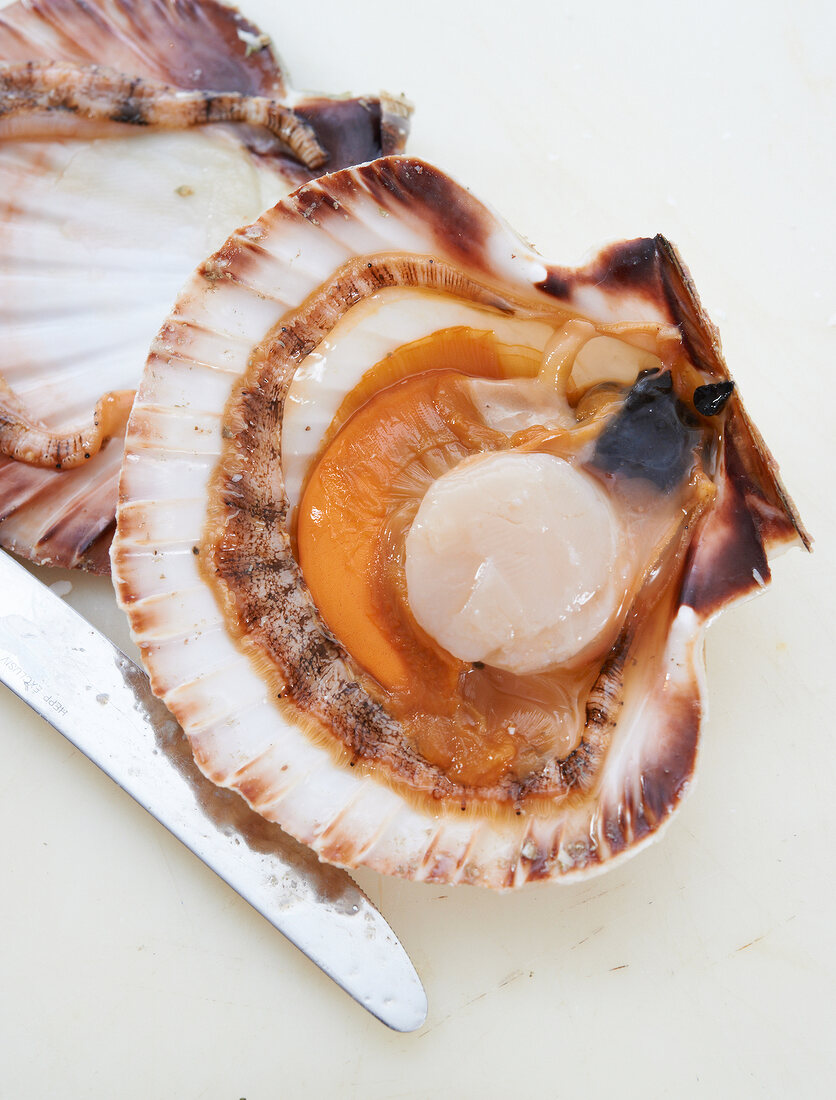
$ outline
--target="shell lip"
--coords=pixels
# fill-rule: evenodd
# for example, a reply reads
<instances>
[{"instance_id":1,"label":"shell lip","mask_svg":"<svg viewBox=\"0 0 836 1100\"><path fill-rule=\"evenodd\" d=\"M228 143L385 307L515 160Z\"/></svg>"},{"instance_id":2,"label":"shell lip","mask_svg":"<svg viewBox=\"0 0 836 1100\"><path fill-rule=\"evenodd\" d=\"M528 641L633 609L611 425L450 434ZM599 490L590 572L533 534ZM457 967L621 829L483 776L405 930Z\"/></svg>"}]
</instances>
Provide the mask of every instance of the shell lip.
<instances>
[{"instance_id":1,"label":"shell lip","mask_svg":"<svg viewBox=\"0 0 836 1100\"><path fill-rule=\"evenodd\" d=\"M332 169L402 148L409 131L410 107L396 96L304 96L294 90L269 37L230 4L212 0L137 3L118 0L20 0L0 10L0 59L12 63L48 62L102 68L187 91L206 90L264 96L300 106L329 152ZM0 264L15 274L21 239L33 221L39 231L34 255L43 285L32 302L23 281L17 301L6 298L7 313L21 324L0 324L7 361L0 374L27 371L27 395L40 392L28 382L43 369L48 373L38 405L48 419L60 415L61 401L49 403L48 393L60 374L60 388L72 388L81 360L142 364L157 320L169 307L176 289L208 249L204 240L205 222L200 222L200 243L183 257L165 235L157 239L146 223L114 268L115 241L110 239L100 268L66 253L67 236L54 231L57 197L50 193L44 224L32 214L39 197L37 183L64 173L63 151L71 148L65 140L0 144L0 161L9 145L27 150L23 175L4 164L4 193L0 199ZM108 573L108 532L115 522L117 479L113 450L122 445L113 438L107 459L102 452L89 460L85 473L39 469L0 454L0 543L34 562ZM296 161L279 139L262 127L215 124L211 138L220 145L233 144L264 175L270 168L286 192L318 173ZM116 336L101 316L106 312L95 291L124 277L132 283L118 298L121 324ZM42 317L46 302L55 299L61 304L59 315L47 317L58 331L47 350L27 330L27 313ZM126 207L117 206L120 232L143 208L143 187L125 188ZM136 293L136 272L153 268L162 277L148 285L170 286L153 298ZM97 213L92 228L81 206L73 201L72 219L97 242L107 221ZM267 202L260 199L243 214L230 215L229 228L255 215ZM194 189L173 178L170 188L190 204ZM176 272L173 283L161 257L164 251ZM160 245L150 262L144 254L145 245ZM120 389L137 379L119 376ZM100 390L87 404L92 410L101 394ZM96 176L106 190L105 173ZM66 345L66 355L53 354ZM66 122L73 112L61 111Z\"/></svg>"},{"instance_id":2,"label":"shell lip","mask_svg":"<svg viewBox=\"0 0 836 1100\"><path fill-rule=\"evenodd\" d=\"M692 785L703 696L699 646L709 614L746 590L770 547L798 533L778 488L777 470L735 396L730 403L725 456L738 462L729 466L722 521L701 529L686 567L687 577L703 582L702 591L680 590L665 658L670 690L654 712L642 712L645 728L605 753L618 773L590 783L596 802L593 817L587 821L577 798L564 800L561 822L546 822L536 813L524 813L507 824L438 810L421 821L421 850L412 850L415 809L358 766L352 779L344 766L328 773L333 784L350 783L352 793L345 803L310 810L305 800L313 784L301 771L283 779L268 772L289 748L261 750L251 771L239 764L230 785L241 782L254 807L267 816L275 814L324 858L350 867L360 863L384 872L430 882L471 882L502 887L547 878L575 879L602 870L656 837ZM391 252L381 251L379 232L394 223L420 236L413 255L442 257L484 286L508 279L513 289L543 302L565 301L571 309L605 320L618 302L644 309L662 324L675 323L711 379L728 380L727 370L678 254L664 238L645 238L612 246L579 270L547 266L480 203L431 164L411 157L391 156L305 184L258 221L258 250L249 249L246 229L233 236L183 295L178 359L188 354L189 316L200 317L199 302L211 293L243 306L264 285L262 264L277 262L284 244L328 239L329 250L345 257L340 231L348 220L354 258L386 257L409 250L395 233ZM169 701L186 727L192 719L196 752L206 757L215 737L200 699L187 700L182 692ZM125 601L135 580L130 538L114 544L114 577ZM744 535L739 567L732 576L721 568L740 548L723 540L727 521ZM362 216L376 211L389 216L374 222L366 251L356 249L353 231L366 233ZM301 287L298 300L274 310L277 324L310 300L311 287ZM141 645L144 633L142 600L128 606ZM132 501L126 464L122 486L123 505ZM365 806L374 823L353 831ZM726 578L706 589L705 577ZM252 335L256 345L264 338L263 327ZM144 400L153 405L153 379ZM146 609L158 616L163 600ZM530 276L542 270L544 287ZM158 620L149 617L150 630L158 629ZM270 286L283 277L272 271ZM279 737L297 735L282 728ZM162 369L158 348L155 371ZM310 346L300 340L299 354Z\"/></svg>"}]
</instances>

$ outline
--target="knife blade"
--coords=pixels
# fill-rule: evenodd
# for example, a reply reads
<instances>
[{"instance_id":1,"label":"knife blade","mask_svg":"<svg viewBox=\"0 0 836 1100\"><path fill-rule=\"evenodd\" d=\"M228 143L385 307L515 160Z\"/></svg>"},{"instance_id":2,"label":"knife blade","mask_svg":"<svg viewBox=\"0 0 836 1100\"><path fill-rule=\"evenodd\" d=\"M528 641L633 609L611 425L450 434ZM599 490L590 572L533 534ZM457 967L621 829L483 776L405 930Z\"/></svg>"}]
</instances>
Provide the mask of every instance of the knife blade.
<instances>
[{"instance_id":1,"label":"knife blade","mask_svg":"<svg viewBox=\"0 0 836 1100\"><path fill-rule=\"evenodd\" d=\"M314 853L256 814L236 793L216 787L198 771L182 729L164 705L153 696L146 674L86 620L4 552L0 551L0 680L98 766L249 903L365 1009L395 1031L411 1031L421 1026L426 1016L427 999L415 969L391 928L346 872L319 862Z\"/></svg>"}]
</instances>

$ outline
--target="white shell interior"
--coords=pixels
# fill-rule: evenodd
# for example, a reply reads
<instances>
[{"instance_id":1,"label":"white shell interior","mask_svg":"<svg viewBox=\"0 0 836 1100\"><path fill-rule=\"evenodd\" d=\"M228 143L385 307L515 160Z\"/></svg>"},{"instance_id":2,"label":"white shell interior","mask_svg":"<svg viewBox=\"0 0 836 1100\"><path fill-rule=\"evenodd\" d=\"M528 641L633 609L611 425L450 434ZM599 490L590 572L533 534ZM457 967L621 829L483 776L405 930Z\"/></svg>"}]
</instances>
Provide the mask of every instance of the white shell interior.
<instances>
[{"instance_id":1,"label":"white shell interior","mask_svg":"<svg viewBox=\"0 0 836 1100\"><path fill-rule=\"evenodd\" d=\"M8 692L0 692L0 722L6 743L4 814L5 931L3 1077L8 1092L56 1097L89 1092L131 1100L196 1094L340 1096L353 1090L367 1100L444 1095L463 1074L463 1051L479 1051L467 1072L468 1087L486 1097L518 1090L631 1099L677 1093L680 1100L720 1096L825 1095L836 1072L831 1013L836 954L832 925L836 896L828 815L835 774L830 724L816 719L831 707L836 527L832 499L830 418L810 414L831 381L836 303L833 259L835 162L825 140L834 116L832 6L797 4L771 19L715 2L696 20L664 3L560 6L540 2L509 16L507 6L435 5L432 18L411 20L407 35L373 3L350 7L327 0L319 15L341 48L325 50L307 9L266 0L239 0L308 81L322 88L378 81L411 94L422 150L491 200L548 255L575 260L595 243L658 228L681 245L722 336L742 389L819 544L812 557L793 552L777 560L771 590L713 626L708 647L712 703L696 790L663 843L604 879L504 896L396 881L360 869L357 877L409 950L428 991L431 1017L417 1036L395 1037L366 1016L196 860ZM106 581L74 574L70 599L91 619L119 628ZM154 1043L155 1057L130 1074L138 1034ZM786 390L788 364L804 364ZM465 104L472 138L461 141ZM36 796L44 809L27 830Z\"/></svg>"},{"instance_id":2,"label":"white shell interior","mask_svg":"<svg viewBox=\"0 0 836 1100\"><path fill-rule=\"evenodd\" d=\"M310 218L311 203L319 201L316 182L301 189L297 214L293 199L232 238L203 274L192 278L153 345L130 424L121 486L120 529L113 548L114 580L123 596L155 687L187 730L198 760L214 781L247 791L250 778L259 782L255 807L332 862L366 865L400 875L496 885L523 884L532 863L520 854L544 849L555 852L553 874L594 873L601 867L589 860L590 850L608 849L604 808L590 819L589 807L567 808L558 822L527 816L496 818L417 810L391 788L358 770L337 766L330 751L311 743L299 727L285 719L245 657L223 630L212 592L202 581L192 547L200 545L209 479L222 448L221 416L230 392L246 368L249 355L286 311L298 305L353 256L401 250L430 255L439 247L428 226L415 217L390 218L367 188L363 168L353 170L350 211L342 207L340 217ZM497 219L483 246L505 278L509 293L532 294L531 275L542 276L543 264ZM342 378L330 400L330 408L392 341L392 332L377 332L379 302L358 312L371 335L370 353L334 358ZM665 722L665 692L678 695L673 684L663 688L629 755L634 768L652 748L656 729ZM305 430L309 386L316 386L322 360L314 359L293 404L297 435ZM675 635L676 661L692 670L700 636L699 627ZM410 336L424 335L430 319L406 305ZM605 318L617 311L604 294L600 304ZM239 273L234 260L238 253L247 260ZM348 320L349 336L363 327ZM633 727L625 707L624 727Z\"/></svg>"},{"instance_id":3,"label":"white shell interior","mask_svg":"<svg viewBox=\"0 0 836 1100\"><path fill-rule=\"evenodd\" d=\"M283 418L282 439L282 464L287 495L292 508L298 504L304 478L324 434L345 397L353 390L367 371L399 347L443 329L464 326L493 332L499 342L510 344L521 343L541 351L553 329L543 321L512 321L502 315L435 293L404 288L389 288L361 301L342 318L324 340L299 365L288 391Z\"/></svg>"},{"instance_id":4,"label":"white shell interior","mask_svg":"<svg viewBox=\"0 0 836 1100\"><path fill-rule=\"evenodd\" d=\"M0 142L0 341L4 348L2 375L25 403L28 413L58 430L87 419L104 391L135 388L151 341L185 280L197 263L224 241L233 227L250 221L289 190L288 184L276 171L259 165L222 126L180 133L156 132L93 141Z\"/></svg>"}]
</instances>

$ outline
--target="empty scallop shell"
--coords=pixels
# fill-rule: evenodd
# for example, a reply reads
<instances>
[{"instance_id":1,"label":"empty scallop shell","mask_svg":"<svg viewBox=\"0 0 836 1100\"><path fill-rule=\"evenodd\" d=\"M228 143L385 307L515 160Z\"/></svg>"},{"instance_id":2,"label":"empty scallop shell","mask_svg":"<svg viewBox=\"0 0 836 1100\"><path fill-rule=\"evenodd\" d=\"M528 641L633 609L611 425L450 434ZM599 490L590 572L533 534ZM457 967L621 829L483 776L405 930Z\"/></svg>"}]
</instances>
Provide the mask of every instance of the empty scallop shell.
<instances>
[{"instance_id":1,"label":"empty scallop shell","mask_svg":"<svg viewBox=\"0 0 836 1100\"><path fill-rule=\"evenodd\" d=\"M23 141L0 135L0 340L4 349L0 377L0 427L4 408L20 409L39 428L63 434L88 421L103 393L135 389L152 338L188 273L238 225L244 224L314 174L263 128L218 124L180 132L114 127L115 134L89 140L72 136ZM334 169L403 148L407 110L393 99L304 96L291 89L266 36L231 8L214 0L150 3L116 0L46 0L36 5L17 3L0 13L0 60L10 62L43 60L94 64L184 89L226 90L271 97L289 106L312 129ZM80 468L55 471L0 456L0 544L40 563L107 571L124 425ZM58 112L60 122L74 122L73 114Z\"/></svg>"},{"instance_id":2,"label":"empty scallop shell","mask_svg":"<svg viewBox=\"0 0 836 1100\"><path fill-rule=\"evenodd\" d=\"M229 238L188 283L152 346L128 429L112 562L117 591L157 693L182 722L201 770L330 861L426 881L507 887L598 872L655 837L688 791L695 763L702 701L704 627L717 610L768 582L767 550L807 539L768 452L733 391L717 340L675 250L662 237L617 244L579 270L548 265L470 194L429 164L394 156L317 179ZM509 453L547 467L596 504L622 538L603 565L604 575L625 577L623 592L573 655L555 652L531 672L532 650L483 658L452 653L431 638L434 623L406 632L425 656L419 662L388 629L397 598L388 596L373 632L354 612L363 598L362 524L391 490L423 501L454 472L520 476L501 457ZM456 750L433 677L417 682L420 663L474 690L550 728L538 690L560 695L561 735L523 738L507 720L491 742ZM401 415L414 441L420 401L441 426L404 479L394 440ZM336 525L323 569L305 548L330 521ZM305 501L335 500L347 484L360 488L334 519ZM657 434L662 414L672 417L673 457L659 458L669 437ZM580 585L600 550L591 544L580 560ZM454 539L442 546L438 573L459 553ZM501 695L510 676L526 698L516 702ZM465 526L474 506L471 494L458 521ZM396 688L401 659L408 667L407 683ZM520 632L541 612L529 605ZM530 561L522 543L509 559Z\"/></svg>"}]
</instances>

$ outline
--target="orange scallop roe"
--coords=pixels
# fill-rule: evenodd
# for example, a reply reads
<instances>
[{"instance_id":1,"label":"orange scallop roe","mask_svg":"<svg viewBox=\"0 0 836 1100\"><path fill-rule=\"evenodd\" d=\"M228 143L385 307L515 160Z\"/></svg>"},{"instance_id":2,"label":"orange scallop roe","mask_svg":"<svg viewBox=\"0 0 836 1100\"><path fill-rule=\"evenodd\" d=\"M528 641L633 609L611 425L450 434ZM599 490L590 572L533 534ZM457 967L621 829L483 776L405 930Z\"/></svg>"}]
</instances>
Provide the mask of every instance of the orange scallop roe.
<instances>
[{"instance_id":1,"label":"orange scallop roe","mask_svg":"<svg viewBox=\"0 0 836 1100\"><path fill-rule=\"evenodd\" d=\"M496 342L480 333L478 341L460 336L451 340L445 333L444 352L464 342L467 371L431 369L385 384L405 366L387 359L374 372L384 385L353 411L344 407L307 482L298 511L296 535L297 554L306 581L325 622L355 660L377 683L376 691L390 713L401 722L418 752L458 782L475 785L494 783L510 770L521 777L541 764L544 754L573 748L579 727L577 711L578 688L588 673L518 675L464 663L440 647L415 621L408 604L404 564L404 540L427 487L468 455L510 448L508 436L485 426L466 391L467 376L483 372L486 377L507 377ZM406 357L411 368L434 359L432 337ZM537 354L526 358L524 374L533 373ZM523 374L517 355L507 374Z\"/></svg>"}]
</instances>

